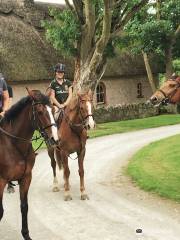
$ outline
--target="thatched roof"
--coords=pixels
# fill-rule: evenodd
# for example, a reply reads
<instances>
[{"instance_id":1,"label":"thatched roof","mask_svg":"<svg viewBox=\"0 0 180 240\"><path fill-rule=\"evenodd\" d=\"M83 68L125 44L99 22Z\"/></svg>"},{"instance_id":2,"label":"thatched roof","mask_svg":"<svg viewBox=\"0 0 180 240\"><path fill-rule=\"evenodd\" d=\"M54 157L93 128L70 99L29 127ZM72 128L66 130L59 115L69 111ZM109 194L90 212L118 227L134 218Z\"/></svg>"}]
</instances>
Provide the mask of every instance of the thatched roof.
<instances>
[{"instance_id":1,"label":"thatched roof","mask_svg":"<svg viewBox=\"0 0 180 240\"><path fill-rule=\"evenodd\" d=\"M58 60L55 56L43 41L38 32L31 26L26 24L22 21L14 16L0 16L0 61L1 71L7 73L9 79L22 80L31 80L48 78L51 67L52 62L56 62Z\"/></svg>"},{"instance_id":2,"label":"thatched roof","mask_svg":"<svg viewBox=\"0 0 180 240\"><path fill-rule=\"evenodd\" d=\"M108 77L128 76L133 75L142 75L146 74L146 71L144 61L142 55L133 55L128 52L121 52L120 50L116 50L116 55L115 57L108 60L108 64L107 68L105 72L105 76ZM162 63L159 58L155 56L151 56L149 59L153 74L154 73L155 74L163 71L163 67Z\"/></svg>"}]
</instances>

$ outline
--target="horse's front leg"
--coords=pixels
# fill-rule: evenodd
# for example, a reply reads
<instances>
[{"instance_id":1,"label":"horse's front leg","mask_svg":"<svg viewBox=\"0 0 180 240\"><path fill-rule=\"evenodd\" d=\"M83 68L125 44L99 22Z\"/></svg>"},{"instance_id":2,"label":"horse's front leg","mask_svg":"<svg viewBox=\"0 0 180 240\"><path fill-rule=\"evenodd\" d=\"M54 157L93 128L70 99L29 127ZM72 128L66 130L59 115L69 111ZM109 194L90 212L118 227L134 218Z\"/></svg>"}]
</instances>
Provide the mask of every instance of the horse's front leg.
<instances>
[{"instance_id":1,"label":"horse's front leg","mask_svg":"<svg viewBox=\"0 0 180 240\"><path fill-rule=\"evenodd\" d=\"M62 156L61 154L63 164L64 172L64 189L65 191L64 196L64 200L67 201L72 200L72 198L70 192L70 187L69 180L70 172L68 164L68 158L66 154L62 151Z\"/></svg>"},{"instance_id":2,"label":"horse's front leg","mask_svg":"<svg viewBox=\"0 0 180 240\"><path fill-rule=\"evenodd\" d=\"M78 155L78 162L79 168L80 184L81 200L89 200L89 198L85 191L84 178L84 163L83 165L84 161L85 153L85 149L84 147Z\"/></svg>"},{"instance_id":3,"label":"horse's front leg","mask_svg":"<svg viewBox=\"0 0 180 240\"><path fill-rule=\"evenodd\" d=\"M19 180L20 190L20 197L21 205L22 222L22 228L21 232L24 239L25 240L32 240L29 235L28 222L28 192L31 181L32 175L30 172L29 174L24 177L20 182Z\"/></svg>"},{"instance_id":4,"label":"horse's front leg","mask_svg":"<svg viewBox=\"0 0 180 240\"><path fill-rule=\"evenodd\" d=\"M60 191L59 185L58 182L56 175L56 161L54 155L54 150L55 149L51 148L49 149L48 150L48 154L51 160L51 165L53 172L53 178L54 176L53 182L53 186L52 190L53 192L57 192Z\"/></svg>"},{"instance_id":5,"label":"horse's front leg","mask_svg":"<svg viewBox=\"0 0 180 240\"><path fill-rule=\"evenodd\" d=\"M6 185L7 182L4 180L0 178L0 222L3 216L4 211L3 206L2 199L3 201L3 195L4 189Z\"/></svg>"}]
</instances>

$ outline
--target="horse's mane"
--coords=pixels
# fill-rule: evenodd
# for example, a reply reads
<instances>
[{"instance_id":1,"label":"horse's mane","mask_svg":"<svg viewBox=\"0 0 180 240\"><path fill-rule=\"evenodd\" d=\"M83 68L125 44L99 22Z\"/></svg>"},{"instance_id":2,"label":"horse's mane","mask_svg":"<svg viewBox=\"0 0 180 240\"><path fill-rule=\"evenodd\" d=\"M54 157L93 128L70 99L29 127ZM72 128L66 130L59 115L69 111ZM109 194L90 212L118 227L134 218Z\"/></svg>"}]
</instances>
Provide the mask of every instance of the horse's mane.
<instances>
[{"instance_id":1,"label":"horse's mane","mask_svg":"<svg viewBox=\"0 0 180 240\"><path fill-rule=\"evenodd\" d=\"M68 105L68 107L70 110L74 110L75 106L76 107L78 103L78 96L76 95L74 96L73 96Z\"/></svg>"},{"instance_id":2,"label":"horse's mane","mask_svg":"<svg viewBox=\"0 0 180 240\"><path fill-rule=\"evenodd\" d=\"M26 105L32 101L30 97L28 96L26 97L24 97L18 101L18 102L13 105L12 106L5 114L4 119L5 120L9 122L11 120L12 120L17 117L18 114L23 110Z\"/></svg>"},{"instance_id":3,"label":"horse's mane","mask_svg":"<svg viewBox=\"0 0 180 240\"><path fill-rule=\"evenodd\" d=\"M32 103L33 100L32 99L30 96L26 96L21 99L16 103L6 112L2 122L9 122L17 117L20 112L28 105L26 104ZM38 91L37 99L34 101L40 102L44 105L50 105L50 102L48 97L43 94L39 92Z\"/></svg>"},{"instance_id":4,"label":"horse's mane","mask_svg":"<svg viewBox=\"0 0 180 240\"><path fill-rule=\"evenodd\" d=\"M68 105L68 109L73 110L75 109L79 102L78 100L81 96L82 98L88 96L88 93L86 92L82 92L78 94L75 94L73 95L71 100L70 101Z\"/></svg>"}]
</instances>

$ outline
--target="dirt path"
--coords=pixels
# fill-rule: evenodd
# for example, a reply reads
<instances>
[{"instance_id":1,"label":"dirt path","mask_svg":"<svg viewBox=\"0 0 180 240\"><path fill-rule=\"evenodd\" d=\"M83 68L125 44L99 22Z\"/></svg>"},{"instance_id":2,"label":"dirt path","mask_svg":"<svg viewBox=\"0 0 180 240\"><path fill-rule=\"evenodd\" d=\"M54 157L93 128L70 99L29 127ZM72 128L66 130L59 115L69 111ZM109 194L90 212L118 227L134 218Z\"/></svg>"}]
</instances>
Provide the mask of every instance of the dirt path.
<instances>
[{"instance_id":1,"label":"dirt path","mask_svg":"<svg viewBox=\"0 0 180 240\"><path fill-rule=\"evenodd\" d=\"M70 160L72 196L73 200L69 202L63 202L63 191L56 193L51 192L52 176L49 160L46 151L42 151L37 158L35 167L33 171L33 179L29 194L29 225L31 236L33 240L132 240L140 239L147 240L180 240L180 205L167 200L163 200L158 197L143 192L133 185L129 179L122 174L123 168L129 158L133 153L146 144L152 141L180 133L180 125L165 127L109 136L88 140L85 165L86 173L86 188L90 198L90 201L81 201L79 191L79 179L78 174L77 161ZM18 187L14 195L4 194L4 206L5 212L4 217L0 225L0 240L17 240L22 239L20 233L21 218L20 217ZM137 228L143 228L143 235L137 235L136 231ZM60 174L61 184L62 189L62 174Z\"/></svg>"}]
</instances>

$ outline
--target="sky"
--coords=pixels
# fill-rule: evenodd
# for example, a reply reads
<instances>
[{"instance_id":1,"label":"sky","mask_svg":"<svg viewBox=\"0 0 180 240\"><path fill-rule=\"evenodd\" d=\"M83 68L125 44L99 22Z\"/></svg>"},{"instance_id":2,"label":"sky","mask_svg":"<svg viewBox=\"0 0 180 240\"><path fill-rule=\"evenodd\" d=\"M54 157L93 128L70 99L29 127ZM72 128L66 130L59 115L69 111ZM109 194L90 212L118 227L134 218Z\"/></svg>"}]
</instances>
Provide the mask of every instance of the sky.
<instances>
[{"instance_id":1,"label":"sky","mask_svg":"<svg viewBox=\"0 0 180 240\"><path fill-rule=\"evenodd\" d=\"M62 4L66 2L63 0L33 0L36 2L44 2L48 3L46 2L51 3L58 3ZM71 2L71 1L70 0L70 2Z\"/></svg>"},{"instance_id":2,"label":"sky","mask_svg":"<svg viewBox=\"0 0 180 240\"><path fill-rule=\"evenodd\" d=\"M65 4L65 1L63 0L33 0L36 2L41 2L50 3L54 3ZM155 11L152 9L150 9L150 12L152 13ZM156 0L151 0L148 2L153 2ZM72 0L68 0L70 1L71 4L72 2Z\"/></svg>"},{"instance_id":3,"label":"sky","mask_svg":"<svg viewBox=\"0 0 180 240\"><path fill-rule=\"evenodd\" d=\"M63 0L33 0L36 2L40 2L53 3L58 3L63 4L64 3L65 5L65 1ZM156 0L151 0L148 2L153 2ZM69 1L72 3L72 0Z\"/></svg>"},{"instance_id":4,"label":"sky","mask_svg":"<svg viewBox=\"0 0 180 240\"><path fill-rule=\"evenodd\" d=\"M60 3L61 4L66 2L63 0L33 0L36 2L47 2L51 3L49 2L54 3ZM150 0L150 2L154 2L154 0ZM72 0L69 1L72 2Z\"/></svg>"}]
</instances>

